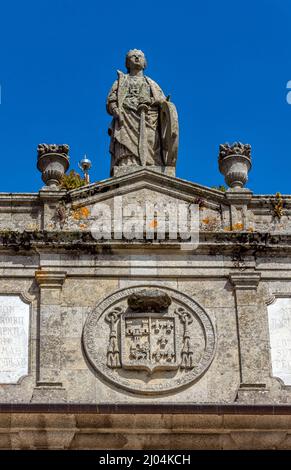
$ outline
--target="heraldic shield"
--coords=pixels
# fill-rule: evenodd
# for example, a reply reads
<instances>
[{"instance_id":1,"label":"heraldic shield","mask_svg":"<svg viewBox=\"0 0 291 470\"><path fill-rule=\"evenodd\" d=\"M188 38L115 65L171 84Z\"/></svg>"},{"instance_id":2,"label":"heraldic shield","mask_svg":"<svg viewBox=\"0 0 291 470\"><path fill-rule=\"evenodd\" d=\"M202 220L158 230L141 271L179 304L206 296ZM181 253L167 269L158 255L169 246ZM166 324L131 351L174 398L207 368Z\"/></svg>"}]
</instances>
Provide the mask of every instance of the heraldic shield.
<instances>
[{"instance_id":1,"label":"heraldic shield","mask_svg":"<svg viewBox=\"0 0 291 470\"><path fill-rule=\"evenodd\" d=\"M163 161L166 166L175 166L177 158L178 151L179 131L177 110L174 104L168 101L164 101L161 106L160 116L161 124L161 135L162 143Z\"/></svg>"},{"instance_id":2,"label":"heraldic shield","mask_svg":"<svg viewBox=\"0 0 291 470\"><path fill-rule=\"evenodd\" d=\"M137 314L129 313L125 313L121 318L121 350L122 364L125 369L144 369L151 373L155 370L169 370L178 368L176 349L176 339L175 318L157 313L150 314L146 312Z\"/></svg>"},{"instance_id":3,"label":"heraldic shield","mask_svg":"<svg viewBox=\"0 0 291 470\"><path fill-rule=\"evenodd\" d=\"M215 330L210 318L207 314L192 298L169 287L152 285L140 285L128 287L119 290L102 300L89 315L84 326L83 337L84 350L89 361L93 368L112 383L132 392L143 394L157 394L181 388L198 379L209 367L214 357L216 341Z\"/></svg>"}]
</instances>

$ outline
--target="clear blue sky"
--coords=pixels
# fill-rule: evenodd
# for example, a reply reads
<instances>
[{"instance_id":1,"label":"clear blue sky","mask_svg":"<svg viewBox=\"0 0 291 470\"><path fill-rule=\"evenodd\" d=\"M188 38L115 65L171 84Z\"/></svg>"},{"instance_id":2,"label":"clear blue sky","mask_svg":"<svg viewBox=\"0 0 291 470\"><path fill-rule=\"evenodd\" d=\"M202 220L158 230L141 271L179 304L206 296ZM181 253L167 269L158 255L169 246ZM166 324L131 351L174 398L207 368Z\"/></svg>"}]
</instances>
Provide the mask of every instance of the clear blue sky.
<instances>
[{"instance_id":1,"label":"clear blue sky","mask_svg":"<svg viewBox=\"0 0 291 470\"><path fill-rule=\"evenodd\" d=\"M218 171L217 158L219 143L238 140L252 144L253 165L248 186L256 193L272 194L278 191L291 194L291 107L286 100L286 84L291 78L291 0L162 0L133 1L65 0L12 0L1 3L0 35L1 43L0 66L1 99L0 112L0 146L1 158L0 191L23 192L37 191L43 184L36 168L36 150L38 143L66 143L70 145L71 167L76 169L78 161L86 152L93 163L91 178L96 181L109 177L108 127L110 119L105 110L106 97L118 69L124 70L124 57L129 48L138 48L144 51L148 60L147 74L159 84L177 106L180 123L180 141L177 176L208 186L223 184L223 178Z\"/></svg>"}]
</instances>

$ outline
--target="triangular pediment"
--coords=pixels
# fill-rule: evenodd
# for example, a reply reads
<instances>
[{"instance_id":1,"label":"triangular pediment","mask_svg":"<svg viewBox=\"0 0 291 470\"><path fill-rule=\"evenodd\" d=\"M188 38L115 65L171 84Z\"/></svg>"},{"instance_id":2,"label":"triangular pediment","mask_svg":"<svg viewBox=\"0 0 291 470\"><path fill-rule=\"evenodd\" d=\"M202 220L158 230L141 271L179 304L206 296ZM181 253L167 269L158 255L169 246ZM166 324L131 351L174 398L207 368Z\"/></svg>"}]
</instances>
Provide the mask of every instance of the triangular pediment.
<instances>
[{"instance_id":1,"label":"triangular pediment","mask_svg":"<svg viewBox=\"0 0 291 470\"><path fill-rule=\"evenodd\" d=\"M165 175L149 169L142 169L132 173L103 180L68 192L65 197L65 207L61 207L62 221L57 218L57 222L54 228L62 228L66 230L90 230L96 221L100 223L109 219L113 220L117 214L122 213L123 221L128 217L136 217L132 214L147 218L149 213L155 218L157 214L165 214L165 218L172 214L178 214L186 210L188 215L198 213L200 222L205 230L220 229L223 224L224 213L229 212L229 202L223 192L200 185L171 176ZM175 220L181 216L177 215Z\"/></svg>"},{"instance_id":2,"label":"triangular pediment","mask_svg":"<svg viewBox=\"0 0 291 470\"><path fill-rule=\"evenodd\" d=\"M175 177L166 175L147 169L142 169L132 173L99 181L78 189L72 190L68 193L69 199L75 204L84 204L89 205L119 196L125 197L129 202L135 198L140 194L144 201L148 199L152 199L156 197L156 201L159 202L159 195L165 202L168 198L170 202L172 200L184 201L190 203L196 203L201 200L208 206L215 208L224 204L228 207L228 203L223 192Z\"/></svg>"}]
</instances>

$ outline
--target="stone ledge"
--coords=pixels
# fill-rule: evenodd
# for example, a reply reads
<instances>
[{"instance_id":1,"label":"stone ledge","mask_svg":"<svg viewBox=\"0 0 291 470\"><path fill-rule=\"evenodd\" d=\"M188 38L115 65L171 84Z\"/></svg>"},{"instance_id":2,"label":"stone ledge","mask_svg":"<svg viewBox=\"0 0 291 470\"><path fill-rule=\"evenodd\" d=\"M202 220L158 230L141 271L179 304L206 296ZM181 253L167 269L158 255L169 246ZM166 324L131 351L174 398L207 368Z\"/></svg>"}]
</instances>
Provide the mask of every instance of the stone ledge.
<instances>
[{"instance_id":1,"label":"stone ledge","mask_svg":"<svg viewBox=\"0 0 291 470\"><path fill-rule=\"evenodd\" d=\"M276 416L270 411L282 408L275 406L199 405L184 405L184 411L178 404L179 414L172 412L178 405L169 406L167 413L164 406L145 405L125 406L121 413L120 405L112 405L101 411L105 404L89 408L85 412L84 405L69 405L75 407L75 411L61 411L60 407L57 413L54 405L29 405L34 407L34 412L30 412L24 404L22 411L14 412L7 410L0 413L0 449L100 449L105 450L114 449L127 450L150 449L228 450L251 449L291 449L291 425L290 406L284 406ZM41 411L41 407L47 406L48 412ZM152 406L155 412L149 411ZM186 408L195 412L189 413ZM223 408L230 413L222 412ZM242 409L246 413L238 413Z\"/></svg>"},{"instance_id":2,"label":"stone ledge","mask_svg":"<svg viewBox=\"0 0 291 470\"><path fill-rule=\"evenodd\" d=\"M159 249L174 249L187 253L186 244L183 240L179 239L173 240L168 238L168 234L165 235L165 240L147 240L144 232L144 238L136 240L129 240L125 238L121 240L114 240L112 235L112 240L95 240L90 231L22 231L8 231L0 231L0 250L12 249L16 251L21 251L37 250L42 248L55 250L58 249L63 249L67 251L86 251L92 253L97 253L100 251L110 253L115 249L127 249L138 248L154 250ZM197 247L193 249L193 244L189 241L189 252L197 253L206 252L211 254L234 253L234 250L243 255L254 255L263 254L280 253L285 257L287 252L291 252L291 234L271 234L267 232L199 232L199 243Z\"/></svg>"}]
</instances>

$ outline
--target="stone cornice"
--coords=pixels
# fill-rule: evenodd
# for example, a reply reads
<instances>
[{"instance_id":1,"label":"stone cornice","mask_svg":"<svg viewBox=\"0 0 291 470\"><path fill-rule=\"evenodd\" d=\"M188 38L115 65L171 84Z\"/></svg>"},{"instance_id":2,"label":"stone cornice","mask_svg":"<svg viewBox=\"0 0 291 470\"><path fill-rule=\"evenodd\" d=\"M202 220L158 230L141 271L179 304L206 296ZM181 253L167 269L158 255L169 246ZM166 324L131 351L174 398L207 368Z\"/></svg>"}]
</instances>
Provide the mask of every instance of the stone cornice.
<instances>
[{"instance_id":1,"label":"stone cornice","mask_svg":"<svg viewBox=\"0 0 291 470\"><path fill-rule=\"evenodd\" d=\"M143 239L141 240L129 240L125 239L119 240L95 240L90 232L84 231L0 231L0 250L12 249L18 251L25 251L43 249L63 249L67 251L87 251L97 253L100 251L110 251L116 248L121 249L134 249L138 248L154 250L159 249L167 249L181 250L181 245L185 251L185 243L181 239L174 240L168 239L166 233L166 239L161 241ZM266 253L270 254L272 253L284 255L291 252L291 234L277 234L250 232L201 232L199 235L199 243L196 249L191 248L191 244L189 243L190 252L195 253L209 253L213 255L230 254L236 254L241 256L254 255L258 255Z\"/></svg>"}]
</instances>

